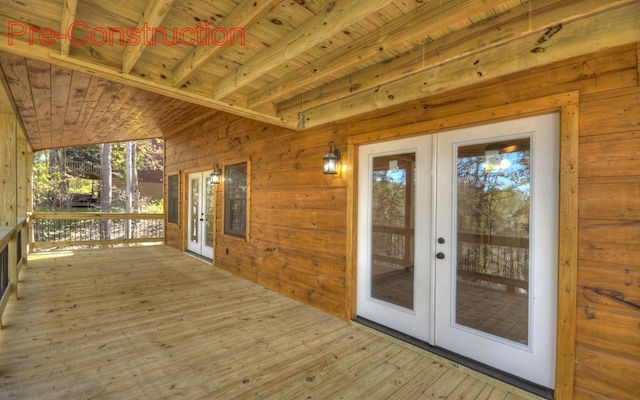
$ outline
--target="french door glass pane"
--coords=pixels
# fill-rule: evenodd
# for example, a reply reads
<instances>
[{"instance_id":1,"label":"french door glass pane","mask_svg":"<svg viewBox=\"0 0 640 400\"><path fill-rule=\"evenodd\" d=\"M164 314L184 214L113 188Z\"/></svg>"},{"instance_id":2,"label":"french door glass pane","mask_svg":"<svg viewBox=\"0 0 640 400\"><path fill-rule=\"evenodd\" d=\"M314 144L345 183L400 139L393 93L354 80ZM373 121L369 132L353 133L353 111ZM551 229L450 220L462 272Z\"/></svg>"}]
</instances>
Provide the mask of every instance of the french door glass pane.
<instances>
[{"instance_id":1,"label":"french door glass pane","mask_svg":"<svg viewBox=\"0 0 640 400\"><path fill-rule=\"evenodd\" d=\"M205 205L204 204L205 212L205 246L213 247L214 218L214 203L215 187L212 181L211 176L206 176L206 182Z\"/></svg>"},{"instance_id":2,"label":"french door glass pane","mask_svg":"<svg viewBox=\"0 0 640 400\"><path fill-rule=\"evenodd\" d=\"M199 242L198 234L199 236L199 196L200 190L199 186L200 180L199 178L195 178L191 180L191 198L190 211L191 225L190 240L193 242Z\"/></svg>"},{"instance_id":3,"label":"french door glass pane","mask_svg":"<svg viewBox=\"0 0 640 400\"><path fill-rule=\"evenodd\" d=\"M456 323L519 343L528 344L529 277L530 181L530 137L457 147L457 267L455 319Z\"/></svg>"},{"instance_id":4,"label":"french door glass pane","mask_svg":"<svg viewBox=\"0 0 640 400\"><path fill-rule=\"evenodd\" d=\"M415 152L390 156L375 157L373 161L372 190L371 279L371 297L413 310L414 280L414 232L415 198Z\"/></svg>"}]
</instances>

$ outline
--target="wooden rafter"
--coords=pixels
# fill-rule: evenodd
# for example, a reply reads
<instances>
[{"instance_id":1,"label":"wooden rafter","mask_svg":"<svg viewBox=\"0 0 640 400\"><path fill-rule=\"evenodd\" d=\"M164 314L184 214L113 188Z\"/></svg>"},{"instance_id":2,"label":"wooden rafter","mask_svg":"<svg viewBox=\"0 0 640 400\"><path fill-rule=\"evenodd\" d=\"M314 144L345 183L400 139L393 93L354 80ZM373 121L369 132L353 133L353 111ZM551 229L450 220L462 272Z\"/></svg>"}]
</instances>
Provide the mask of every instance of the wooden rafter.
<instances>
[{"instance_id":1,"label":"wooden rafter","mask_svg":"<svg viewBox=\"0 0 640 400\"><path fill-rule=\"evenodd\" d=\"M479 26L475 26L452 33L441 39L424 44L383 64L376 64L358 71L306 92L302 100L302 109L309 109L369 90L420 71L429 69L453 60L499 46L535 31L546 30L550 23L559 24L570 22L578 14L592 15L602 11L606 7L621 4L619 0L602 1L593 0L559 6L550 0L523 4L493 19L492 23ZM301 110L301 100L296 96L277 103L277 111L278 115L295 115ZM287 91L297 84L284 76L282 93ZM265 91L259 90L248 98L249 107L255 107L255 98ZM363 54L352 54L351 57L363 57ZM301 76L298 78L306 81L306 77ZM349 62L347 58L340 62Z\"/></svg>"},{"instance_id":2,"label":"wooden rafter","mask_svg":"<svg viewBox=\"0 0 640 400\"><path fill-rule=\"evenodd\" d=\"M225 27L240 27L247 29L261 19L280 3L282 0L244 0L228 15L222 20L218 26ZM196 46L191 51L173 70L173 87L179 87L185 83L190 77L207 63L207 61L224 50L224 46Z\"/></svg>"},{"instance_id":3,"label":"wooden rafter","mask_svg":"<svg viewBox=\"0 0 640 400\"><path fill-rule=\"evenodd\" d=\"M120 108L146 110L144 116L160 122L164 134L180 122L207 111L199 106L289 128L309 128L456 89L531 68L535 68L605 48L637 42L640 33L636 21L640 13L638 0L459 0L426 2L345 0L286 1L276 0L191 0L187 4L170 0L130 0L126 5L98 0L65 0L50 2L1 0L0 24L10 29L0 32L0 61L14 93L15 103L34 147L45 148L63 144L55 138L61 135L72 144L103 140L117 134L122 141L137 129L149 131L153 125L139 118L141 113L126 114ZM213 21L222 28L243 27L247 32L246 48L164 43L146 51L143 43L130 47L99 42L111 27L131 28L181 26L191 21ZM78 72L113 81L114 86L85 86ZM65 35L80 19L88 25L71 37ZM176 99L173 103L137 92L141 89ZM54 65L48 72L41 68L26 68L37 60ZM59 50L51 45L50 30L59 31ZM100 100L89 95L80 98L82 90L93 92ZM121 85L129 85L132 94L125 96ZM51 73L50 96L47 92L47 73Z\"/></svg>"},{"instance_id":4,"label":"wooden rafter","mask_svg":"<svg viewBox=\"0 0 640 400\"><path fill-rule=\"evenodd\" d=\"M70 34L70 28L75 20L76 11L77 7L77 0L65 0L63 5L62 18L60 33L62 34L60 48L61 55L66 56L69 54L70 46L70 37L67 35Z\"/></svg>"},{"instance_id":5,"label":"wooden rafter","mask_svg":"<svg viewBox=\"0 0 640 400\"><path fill-rule=\"evenodd\" d=\"M125 73L129 73L140 57L145 48L145 42L147 43L151 40L152 30L148 29L143 29L143 27L154 28L159 26L171 8L172 4L174 0L150 0L145 9L144 13L140 18L138 24L138 28L147 35L146 41L143 40L140 44L135 46L127 45L123 53L122 62L122 71Z\"/></svg>"},{"instance_id":6,"label":"wooden rafter","mask_svg":"<svg viewBox=\"0 0 640 400\"><path fill-rule=\"evenodd\" d=\"M474 84L484 80L503 76L527 68L533 68L571 57L588 53L594 48L612 47L622 44L635 42L640 36L640 27L637 23L637 17L640 13L640 3L630 1L626 6L608 9L604 13L599 6L589 13L585 10L581 18L565 24L560 34L541 45L536 44L549 28L566 22L558 17L565 14L550 11L549 16L557 18L548 20L546 27L532 32L527 22L525 31L514 34L515 38L482 46L462 57L439 61L429 67L395 80L377 85L354 95L320 105L310 110L303 110L305 119L300 128L307 128L377 110L394 105L426 97L431 94L447 90L451 90ZM456 36L450 36L446 41L453 47Z\"/></svg>"},{"instance_id":7,"label":"wooden rafter","mask_svg":"<svg viewBox=\"0 0 640 400\"><path fill-rule=\"evenodd\" d=\"M355 41L351 46L342 48L325 56L311 64L298 69L278 80L251 94L248 100L250 108L268 101L281 100L318 80L328 77L342 74L355 66L368 62L380 56L381 52L406 42L421 41L428 36L460 21L466 19L468 15L473 15L485 12L504 2L504 0L482 1L455 0L442 3L433 7L423 6L414 13L406 14L386 25Z\"/></svg>"},{"instance_id":8,"label":"wooden rafter","mask_svg":"<svg viewBox=\"0 0 640 400\"><path fill-rule=\"evenodd\" d=\"M214 98L220 100L276 67L323 41L331 37L338 31L352 24L356 21L387 5L392 0L380 0L376 1L364 0L342 0L331 4L327 9L311 18L272 45L220 80L216 85L214 91Z\"/></svg>"}]
</instances>

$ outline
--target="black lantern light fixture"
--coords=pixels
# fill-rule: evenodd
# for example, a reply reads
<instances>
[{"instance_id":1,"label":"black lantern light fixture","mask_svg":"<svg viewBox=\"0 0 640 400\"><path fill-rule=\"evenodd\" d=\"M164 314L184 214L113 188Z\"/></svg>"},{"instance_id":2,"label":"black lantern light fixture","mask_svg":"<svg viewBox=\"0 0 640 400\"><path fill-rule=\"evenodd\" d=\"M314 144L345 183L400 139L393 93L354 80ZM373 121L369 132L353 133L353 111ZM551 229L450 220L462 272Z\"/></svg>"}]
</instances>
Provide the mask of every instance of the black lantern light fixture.
<instances>
[{"instance_id":1,"label":"black lantern light fixture","mask_svg":"<svg viewBox=\"0 0 640 400\"><path fill-rule=\"evenodd\" d=\"M220 179L222 172L217 163L216 163L213 168L213 170L210 175L211 181L211 183L215 185L220 183Z\"/></svg>"},{"instance_id":2,"label":"black lantern light fixture","mask_svg":"<svg viewBox=\"0 0 640 400\"><path fill-rule=\"evenodd\" d=\"M333 142L329 142L328 147L329 145L329 152L323 156L323 174L337 174L339 165L340 155L340 151L335 148L335 144Z\"/></svg>"}]
</instances>

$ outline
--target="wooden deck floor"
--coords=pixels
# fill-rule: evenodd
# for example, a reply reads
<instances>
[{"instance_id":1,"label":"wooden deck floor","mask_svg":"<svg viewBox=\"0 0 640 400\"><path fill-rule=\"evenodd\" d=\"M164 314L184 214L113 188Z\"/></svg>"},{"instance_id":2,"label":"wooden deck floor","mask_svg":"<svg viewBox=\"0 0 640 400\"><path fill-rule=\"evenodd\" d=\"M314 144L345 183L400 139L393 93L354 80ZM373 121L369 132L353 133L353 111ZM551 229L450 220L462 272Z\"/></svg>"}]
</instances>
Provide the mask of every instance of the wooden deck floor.
<instances>
[{"instance_id":1,"label":"wooden deck floor","mask_svg":"<svg viewBox=\"0 0 640 400\"><path fill-rule=\"evenodd\" d=\"M20 300L10 302L3 319L3 328L0 332L0 399L152 399L173 398L196 399L401 399L435 398L466 399L531 399L535 396L447 361L427 352L355 324L350 324L210 266L202 261L165 246L35 254L30 256L28 269L21 272Z\"/></svg>"}]
</instances>

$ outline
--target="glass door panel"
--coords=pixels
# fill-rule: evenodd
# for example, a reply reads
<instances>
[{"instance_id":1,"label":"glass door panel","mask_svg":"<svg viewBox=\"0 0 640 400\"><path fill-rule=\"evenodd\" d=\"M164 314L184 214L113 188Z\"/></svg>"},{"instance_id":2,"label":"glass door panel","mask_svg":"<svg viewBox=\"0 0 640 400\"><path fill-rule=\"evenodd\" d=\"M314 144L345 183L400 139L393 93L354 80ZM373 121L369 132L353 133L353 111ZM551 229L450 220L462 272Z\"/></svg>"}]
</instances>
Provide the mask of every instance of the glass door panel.
<instances>
[{"instance_id":1,"label":"glass door panel","mask_svg":"<svg viewBox=\"0 0 640 400\"><path fill-rule=\"evenodd\" d=\"M199 230L200 226L199 222L200 216L200 178L199 173L197 177L190 178L190 204L189 208L190 212L190 242L195 243L199 243Z\"/></svg>"},{"instance_id":2,"label":"glass door panel","mask_svg":"<svg viewBox=\"0 0 640 400\"><path fill-rule=\"evenodd\" d=\"M464 146L457 147L457 247L455 320L458 324L512 341L527 345L529 340L529 253L530 199L530 137Z\"/></svg>"},{"instance_id":3,"label":"glass door panel","mask_svg":"<svg viewBox=\"0 0 640 400\"><path fill-rule=\"evenodd\" d=\"M558 114L547 114L449 131L437 135L437 149L436 222L437 238L435 264L435 345L548 388L554 388L557 271L558 163Z\"/></svg>"},{"instance_id":4,"label":"glass door panel","mask_svg":"<svg viewBox=\"0 0 640 400\"><path fill-rule=\"evenodd\" d=\"M214 231L215 224L214 220L215 200L215 187L211 180L210 171L189 174L188 179L189 185L188 189L189 197L188 202L189 206L188 223L188 250L192 252L203 256L207 258L213 258Z\"/></svg>"},{"instance_id":5,"label":"glass door panel","mask_svg":"<svg viewBox=\"0 0 640 400\"><path fill-rule=\"evenodd\" d=\"M415 174L415 152L389 156L373 157L373 172L371 178L372 195L371 274L371 297L413 310L414 298L413 294L414 284L414 254Z\"/></svg>"},{"instance_id":6,"label":"glass door panel","mask_svg":"<svg viewBox=\"0 0 640 400\"><path fill-rule=\"evenodd\" d=\"M205 198L204 202L205 214L204 228L205 230L205 241L204 245L208 247L213 247L214 241L214 229L215 223L214 219L215 201L215 186L212 181L212 177L210 175L206 175Z\"/></svg>"},{"instance_id":7,"label":"glass door panel","mask_svg":"<svg viewBox=\"0 0 640 400\"><path fill-rule=\"evenodd\" d=\"M358 175L358 210L357 313L359 317L367 319L422 340L429 342L432 336L431 312L433 291L431 286L432 272L432 232L433 136L400 139L388 142L364 145L359 148Z\"/></svg>"}]
</instances>

